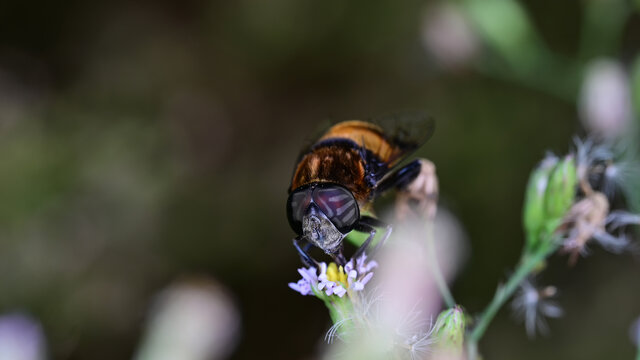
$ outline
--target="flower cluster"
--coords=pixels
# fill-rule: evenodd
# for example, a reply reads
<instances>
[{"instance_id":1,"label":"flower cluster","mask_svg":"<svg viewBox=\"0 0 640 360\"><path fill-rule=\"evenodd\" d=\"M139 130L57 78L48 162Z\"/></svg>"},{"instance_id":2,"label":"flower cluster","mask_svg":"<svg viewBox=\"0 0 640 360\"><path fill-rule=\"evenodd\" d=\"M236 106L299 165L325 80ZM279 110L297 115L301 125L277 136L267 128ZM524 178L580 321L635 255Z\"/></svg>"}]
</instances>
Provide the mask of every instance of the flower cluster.
<instances>
[{"instance_id":1,"label":"flower cluster","mask_svg":"<svg viewBox=\"0 0 640 360\"><path fill-rule=\"evenodd\" d=\"M591 239L607 250L614 253L620 253L630 248L630 242L624 231L625 226L638 224L639 216L622 210L610 211L610 201L615 192L616 186L624 190L627 180L628 171L620 171L621 168L634 168L634 166L615 161L614 149L608 144L596 144L591 140L580 141L576 139L577 170L582 198L575 202L565 217L562 231L560 232L563 236L562 251L571 254L570 262L575 262L578 255L586 255L588 251L587 244Z\"/></svg>"},{"instance_id":2,"label":"flower cluster","mask_svg":"<svg viewBox=\"0 0 640 360\"><path fill-rule=\"evenodd\" d=\"M544 318L556 318L562 316L562 309L551 300L556 292L555 287L536 288L530 277L542 269L547 258L557 251L569 255L569 263L574 264L580 256L588 255L590 243L596 243L606 250L617 254L631 249L635 246L626 233L626 226L640 224L640 216L623 210L612 210L612 201L619 189L621 195L629 195L629 187L634 181L634 174L639 173L640 166L634 161L620 161L620 151L614 144L589 138L585 140L575 139L576 150L562 159L549 154L531 174L525 200L523 218L527 239L520 267L510 288L517 291L511 306L517 317L523 319L529 336L535 335L537 329L544 334L547 328Z\"/></svg>"},{"instance_id":3,"label":"flower cluster","mask_svg":"<svg viewBox=\"0 0 640 360\"><path fill-rule=\"evenodd\" d=\"M579 255L588 254L588 242L596 242L608 251L619 253L629 249L630 243L623 229L627 226L640 223L640 216L620 210L611 211L610 201L617 187L624 189L628 182L628 176L636 166L615 161L615 149L609 144L597 144L591 139L583 140L575 139L576 152L561 159L550 154L531 175L525 202L524 223L527 234L527 253L534 253L560 245L563 253L570 253L570 262L574 263Z\"/></svg>"},{"instance_id":4,"label":"flower cluster","mask_svg":"<svg viewBox=\"0 0 640 360\"><path fill-rule=\"evenodd\" d=\"M372 270L378 266L376 261L367 261L366 255L362 254L359 258L350 260L345 266L339 266L335 263L319 263L319 275L316 267L302 268L298 269L299 274L303 277L297 283L289 283L289 287L303 295L313 295L318 296L325 293L327 296L336 295L341 298L346 294L348 289L355 291L361 291L373 276Z\"/></svg>"}]
</instances>

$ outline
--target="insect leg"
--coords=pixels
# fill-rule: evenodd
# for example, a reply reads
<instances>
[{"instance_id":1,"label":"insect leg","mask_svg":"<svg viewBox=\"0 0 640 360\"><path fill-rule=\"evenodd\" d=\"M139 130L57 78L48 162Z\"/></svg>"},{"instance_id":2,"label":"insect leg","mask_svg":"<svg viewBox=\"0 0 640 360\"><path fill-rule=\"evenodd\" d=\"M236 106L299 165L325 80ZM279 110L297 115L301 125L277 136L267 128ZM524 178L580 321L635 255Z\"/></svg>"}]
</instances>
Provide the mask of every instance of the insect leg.
<instances>
[{"instance_id":1,"label":"insect leg","mask_svg":"<svg viewBox=\"0 0 640 360\"><path fill-rule=\"evenodd\" d=\"M385 232L383 236L376 245L369 255L373 255L387 239L391 235L392 227L377 219L367 216L363 216L360 220L355 229L362 232L369 232L369 236L356 251L353 258L357 259L365 252L374 238L377 232L376 227L382 227L386 228Z\"/></svg>"},{"instance_id":2,"label":"insect leg","mask_svg":"<svg viewBox=\"0 0 640 360\"><path fill-rule=\"evenodd\" d=\"M378 183L376 188L374 197L378 197L378 196L394 187L399 188L403 188L407 186L420 174L421 170L421 164L420 160L414 160L405 166L399 169L388 175L384 178Z\"/></svg>"},{"instance_id":3,"label":"insect leg","mask_svg":"<svg viewBox=\"0 0 640 360\"><path fill-rule=\"evenodd\" d=\"M380 228L389 226L388 225L388 224L378 219L371 216L369 216L365 215L361 217L359 221L360 223L374 227L380 227Z\"/></svg>"},{"instance_id":4,"label":"insect leg","mask_svg":"<svg viewBox=\"0 0 640 360\"><path fill-rule=\"evenodd\" d=\"M309 266L319 268L318 262L309 255L307 251L308 251L311 246L310 242L306 242L301 248L300 243L303 240L299 238L294 238L293 240L293 244L294 246L298 252L303 263L307 266Z\"/></svg>"},{"instance_id":5,"label":"insect leg","mask_svg":"<svg viewBox=\"0 0 640 360\"><path fill-rule=\"evenodd\" d=\"M341 250L332 256L338 265L345 266L347 262L342 252L342 250Z\"/></svg>"},{"instance_id":6,"label":"insect leg","mask_svg":"<svg viewBox=\"0 0 640 360\"><path fill-rule=\"evenodd\" d=\"M374 248L370 253L372 255L376 253L378 249L382 247L391 234L393 229L391 225L384 222L376 218L368 216L363 216L360 220L360 222L363 222L368 225L379 228L384 228L385 232L381 239L377 242Z\"/></svg>"}]
</instances>

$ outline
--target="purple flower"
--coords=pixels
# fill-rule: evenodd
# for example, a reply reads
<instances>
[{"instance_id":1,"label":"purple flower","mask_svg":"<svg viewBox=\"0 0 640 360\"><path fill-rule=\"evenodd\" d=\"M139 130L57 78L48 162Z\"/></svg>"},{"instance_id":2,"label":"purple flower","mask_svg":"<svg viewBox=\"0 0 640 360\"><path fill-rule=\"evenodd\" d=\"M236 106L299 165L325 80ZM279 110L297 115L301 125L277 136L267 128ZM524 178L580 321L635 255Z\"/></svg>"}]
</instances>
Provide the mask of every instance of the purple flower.
<instances>
[{"instance_id":1,"label":"purple flower","mask_svg":"<svg viewBox=\"0 0 640 360\"><path fill-rule=\"evenodd\" d=\"M351 289L355 291L361 291L373 276L372 270L378 266L377 262L373 261L366 262L366 255L364 254L356 259L352 259L343 267L338 267L334 262L328 265L325 263L319 263L319 276L318 271L315 267L303 268L297 269L303 279L288 284L290 288L298 292L303 295L315 295L315 290L323 292L328 296L335 295L342 297L347 293L347 289Z\"/></svg>"},{"instance_id":2,"label":"purple flower","mask_svg":"<svg viewBox=\"0 0 640 360\"><path fill-rule=\"evenodd\" d=\"M330 279L339 280L340 275L344 276L344 272L341 266L339 270L338 270L334 263L329 267L324 263L320 263L320 272L318 288L320 290L324 290L326 294L330 296L334 294L342 298L346 294L346 290L338 281L334 281Z\"/></svg>"},{"instance_id":3,"label":"purple flower","mask_svg":"<svg viewBox=\"0 0 640 360\"><path fill-rule=\"evenodd\" d=\"M27 360L40 360L45 358L45 338L40 324L27 315L19 313L12 313L0 316L0 359Z\"/></svg>"},{"instance_id":4,"label":"purple flower","mask_svg":"<svg viewBox=\"0 0 640 360\"><path fill-rule=\"evenodd\" d=\"M360 291L364 289L364 287L371 279L373 275L372 269L376 268L378 265L376 261L366 262L366 254L362 254L362 256L355 260L355 266L353 258L346 264L345 269L347 276L349 287L356 291Z\"/></svg>"},{"instance_id":5,"label":"purple flower","mask_svg":"<svg viewBox=\"0 0 640 360\"><path fill-rule=\"evenodd\" d=\"M303 295L313 295L313 286L318 283L318 278L316 274L317 269L313 267L303 268L298 269L298 271L302 277L297 283L288 283L289 287Z\"/></svg>"}]
</instances>

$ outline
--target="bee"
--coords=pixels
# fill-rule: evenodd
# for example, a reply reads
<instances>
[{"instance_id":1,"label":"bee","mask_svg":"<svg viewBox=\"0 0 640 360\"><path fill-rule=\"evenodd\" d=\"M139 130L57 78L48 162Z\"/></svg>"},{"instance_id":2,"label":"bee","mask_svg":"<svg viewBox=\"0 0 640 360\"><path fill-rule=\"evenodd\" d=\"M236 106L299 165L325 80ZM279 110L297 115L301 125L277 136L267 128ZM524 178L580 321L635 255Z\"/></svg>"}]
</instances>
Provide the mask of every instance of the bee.
<instances>
[{"instance_id":1,"label":"bee","mask_svg":"<svg viewBox=\"0 0 640 360\"><path fill-rule=\"evenodd\" d=\"M299 157L291 180L287 202L287 216L290 225L297 235L293 243L303 262L309 266L316 266L317 262L309 254L309 249L313 246L321 249L342 266L347 262L343 252L343 240L353 230L370 234L356 251L354 257L361 255L369 245L376 234L376 228L386 228L379 245L390 235L391 226L365 213L371 213L373 201L391 188L404 189L420 174L422 162L415 160L401 167L397 165L426 141L434 132L434 121L428 116L421 115L401 118L387 117L382 121L393 124L393 131L384 130L391 127L371 122L356 120L343 121L332 126Z\"/></svg>"}]
</instances>

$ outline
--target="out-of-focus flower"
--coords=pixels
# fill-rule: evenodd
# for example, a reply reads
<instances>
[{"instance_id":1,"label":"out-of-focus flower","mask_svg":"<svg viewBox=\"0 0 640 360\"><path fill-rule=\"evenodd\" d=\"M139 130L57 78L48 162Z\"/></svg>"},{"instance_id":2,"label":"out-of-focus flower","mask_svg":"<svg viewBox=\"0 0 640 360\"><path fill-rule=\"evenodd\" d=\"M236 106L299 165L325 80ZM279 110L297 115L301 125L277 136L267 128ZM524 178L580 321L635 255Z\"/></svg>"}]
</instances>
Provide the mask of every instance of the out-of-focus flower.
<instances>
[{"instance_id":1,"label":"out-of-focus flower","mask_svg":"<svg viewBox=\"0 0 640 360\"><path fill-rule=\"evenodd\" d=\"M580 97L579 106L579 113L584 126L592 132L609 139L615 138L623 134L629 126L632 115L632 109L630 87L628 76L622 66L617 61L608 59L599 59L590 64L587 70Z\"/></svg>"},{"instance_id":2,"label":"out-of-focus flower","mask_svg":"<svg viewBox=\"0 0 640 360\"><path fill-rule=\"evenodd\" d=\"M427 224L418 217L410 217L404 222L396 224L394 236L380 251L379 264L362 257L350 262L345 267L348 287L348 296L343 297L320 295L331 300L332 306L343 312L336 318L332 312L334 324L325 337L330 342L336 338L343 340L330 347L326 359L432 359L437 354L443 355L437 359L453 359L448 351L439 351L437 332L440 328L441 339L450 335L449 326L457 322L448 317L445 325L444 314L439 323L432 322L442 305L442 298L430 263L434 257L443 262L443 278L451 278L458 267L464 252L463 235L458 223L445 211L438 211L435 223ZM374 269L376 286L371 288L369 280ZM351 291L358 286L358 280L364 287L364 291ZM358 275L357 280L352 282L354 269ZM459 309L449 315L456 317ZM343 306L346 298L350 306ZM430 240L436 246L427 246ZM431 256L430 251L437 252Z\"/></svg>"},{"instance_id":3,"label":"out-of-focus flower","mask_svg":"<svg viewBox=\"0 0 640 360\"><path fill-rule=\"evenodd\" d=\"M572 254L571 262L576 262L578 254L586 254L587 249L586 244L591 238L598 239L597 234L601 234L606 233L605 227L606 223L606 219L609 211L609 204L607 198L601 193L595 192L577 202L571 209L565 220L568 227L567 236L563 243L563 251Z\"/></svg>"},{"instance_id":4,"label":"out-of-focus flower","mask_svg":"<svg viewBox=\"0 0 640 360\"><path fill-rule=\"evenodd\" d=\"M239 333L240 321L238 311L226 291L222 286L211 280L198 279L173 285L159 294L151 310L151 315L142 344L135 357L136 360L165 360L173 359L192 360L219 359L226 358L235 345Z\"/></svg>"},{"instance_id":5,"label":"out-of-focus flower","mask_svg":"<svg viewBox=\"0 0 640 360\"><path fill-rule=\"evenodd\" d=\"M630 327L629 331L629 335L631 340L636 347L640 348L640 317L638 317L633 323Z\"/></svg>"},{"instance_id":6,"label":"out-of-focus flower","mask_svg":"<svg viewBox=\"0 0 640 360\"><path fill-rule=\"evenodd\" d=\"M607 250L617 254L630 248L630 241L622 230L625 226L637 224L639 219L637 215L619 210L610 212L610 204L606 192L613 193L613 190L606 190L613 185L607 183L614 181L611 177L616 177L620 187L626 186L620 183L625 178L615 170L610 169L616 164L613 160L613 151L610 146L603 144L597 145L590 139L583 141L576 139L577 172L581 189L584 194L582 198L574 203L564 218L560 232L564 239L562 245L564 252L571 253L570 263L574 263L579 255L586 255L588 251L587 244L592 239ZM600 185L594 189L594 184ZM604 188L604 192L598 191Z\"/></svg>"},{"instance_id":7,"label":"out-of-focus flower","mask_svg":"<svg viewBox=\"0 0 640 360\"><path fill-rule=\"evenodd\" d=\"M622 228L629 225L640 225L640 215L627 212L625 211L617 210L611 212L607 218L606 222L610 229L615 230Z\"/></svg>"},{"instance_id":8,"label":"out-of-focus flower","mask_svg":"<svg viewBox=\"0 0 640 360\"><path fill-rule=\"evenodd\" d=\"M635 144L620 142L615 144L607 142L596 144L593 139L589 138L583 141L577 138L573 141L575 142L578 167L578 175L581 181L582 190L587 194L593 190L591 184L595 184L598 190L604 193L611 200L619 190L626 196L633 195L636 185L635 183L640 176L640 163L636 156Z\"/></svg>"},{"instance_id":9,"label":"out-of-focus flower","mask_svg":"<svg viewBox=\"0 0 640 360\"><path fill-rule=\"evenodd\" d=\"M427 51L443 66L449 68L458 68L467 64L477 55L479 47L479 42L471 27L467 18L463 11L454 4L450 3L444 3L429 7L425 10L425 14L422 24L422 37L423 43Z\"/></svg>"},{"instance_id":10,"label":"out-of-focus flower","mask_svg":"<svg viewBox=\"0 0 640 360\"><path fill-rule=\"evenodd\" d=\"M532 279L528 279L522 282L511 304L512 309L517 317L524 321L527 334L531 337L534 337L537 331L545 335L548 331L548 326L546 322L546 318L558 318L563 315L563 311L561 307L554 302L551 298L555 296L557 292L555 288L550 286L540 289L536 288L535 284Z\"/></svg>"},{"instance_id":11,"label":"out-of-focus flower","mask_svg":"<svg viewBox=\"0 0 640 360\"><path fill-rule=\"evenodd\" d=\"M29 316L21 313L12 313L0 315L0 360L42 360L46 359L46 343L44 334L41 325L35 320Z\"/></svg>"}]
</instances>

